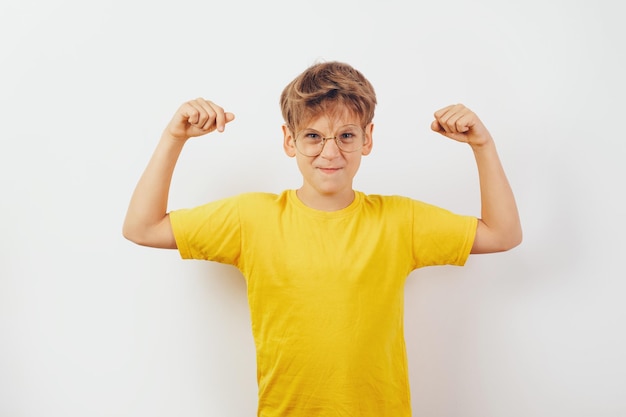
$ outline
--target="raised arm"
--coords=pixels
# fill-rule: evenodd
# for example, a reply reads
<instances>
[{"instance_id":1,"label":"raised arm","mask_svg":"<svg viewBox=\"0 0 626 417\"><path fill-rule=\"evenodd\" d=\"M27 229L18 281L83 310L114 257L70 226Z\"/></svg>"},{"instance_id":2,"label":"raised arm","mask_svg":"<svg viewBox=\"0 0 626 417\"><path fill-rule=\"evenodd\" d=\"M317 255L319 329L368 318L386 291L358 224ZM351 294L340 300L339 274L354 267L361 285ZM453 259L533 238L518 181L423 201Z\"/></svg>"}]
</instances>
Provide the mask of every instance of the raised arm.
<instances>
[{"instance_id":1,"label":"raised arm","mask_svg":"<svg viewBox=\"0 0 626 417\"><path fill-rule=\"evenodd\" d=\"M514 196L500 161L493 138L476 114L461 104L448 106L434 113L435 120L431 124L432 130L457 141L467 143L471 146L476 160L479 175L481 199L481 216L479 220L476 236L471 253L488 253L506 251L520 244L522 240L522 230L517 207Z\"/></svg>"},{"instance_id":2,"label":"raised arm","mask_svg":"<svg viewBox=\"0 0 626 417\"><path fill-rule=\"evenodd\" d=\"M234 119L234 114L225 112L220 106L201 98L182 104L165 129L149 162L138 182L131 198L123 226L123 236L129 240L140 245L161 248L176 249L176 244L167 211L167 205L171 181L175 166L184 145L189 138L203 135L216 130L222 133L226 124Z\"/></svg>"}]
</instances>

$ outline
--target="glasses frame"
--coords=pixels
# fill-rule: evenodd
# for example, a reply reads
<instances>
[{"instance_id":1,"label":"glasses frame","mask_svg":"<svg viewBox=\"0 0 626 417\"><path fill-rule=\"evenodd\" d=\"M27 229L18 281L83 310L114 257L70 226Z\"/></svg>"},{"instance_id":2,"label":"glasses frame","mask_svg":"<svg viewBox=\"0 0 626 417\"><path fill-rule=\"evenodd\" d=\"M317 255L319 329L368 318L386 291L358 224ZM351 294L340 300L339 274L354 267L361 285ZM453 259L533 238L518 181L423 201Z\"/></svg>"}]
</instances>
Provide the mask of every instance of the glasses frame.
<instances>
[{"instance_id":1,"label":"glasses frame","mask_svg":"<svg viewBox=\"0 0 626 417\"><path fill-rule=\"evenodd\" d=\"M347 153L351 153L359 151L365 146L366 142L366 133L365 135L366 128L357 125L353 125L349 124L349 125L342 126L340 130L348 126L355 126L361 129L362 135L362 140L359 148L352 150L346 150L342 149L341 144L341 139L337 135L330 137L323 137L321 133L313 128L309 130L320 135L322 144L318 153L314 154L307 154L302 151L298 146L298 135L304 131L304 129L296 133L293 138L295 147L298 152L303 155L309 157L315 157L320 155L323 151L326 144L328 140L334 140L336 145L340 152Z\"/></svg>"}]
</instances>

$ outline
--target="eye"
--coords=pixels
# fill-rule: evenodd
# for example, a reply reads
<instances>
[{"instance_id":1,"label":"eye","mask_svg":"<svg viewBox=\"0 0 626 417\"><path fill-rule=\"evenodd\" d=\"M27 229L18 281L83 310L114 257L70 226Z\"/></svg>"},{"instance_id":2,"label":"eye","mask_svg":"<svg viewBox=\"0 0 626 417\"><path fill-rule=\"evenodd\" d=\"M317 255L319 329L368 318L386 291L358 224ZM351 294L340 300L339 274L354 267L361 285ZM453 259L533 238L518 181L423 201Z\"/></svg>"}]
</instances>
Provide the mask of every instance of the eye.
<instances>
[{"instance_id":1,"label":"eye","mask_svg":"<svg viewBox=\"0 0 626 417\"><path fill-rule=\"evenodd\" d=\"M319 133L313 132L305 132L302 137L302 139L308 142L320 142L322 141L322 137Z\"/></svg>"},{"instance_id":2,"label":"eye","mask_svg":"<svg viewBox=\"0 0 626 417\"><path fill-rule=\"evenodd\" d=\"M344 143L350 143L356 140L356 134L351 132L343 132L339 137L340 141Z\"/></svg>"}]
</instances>

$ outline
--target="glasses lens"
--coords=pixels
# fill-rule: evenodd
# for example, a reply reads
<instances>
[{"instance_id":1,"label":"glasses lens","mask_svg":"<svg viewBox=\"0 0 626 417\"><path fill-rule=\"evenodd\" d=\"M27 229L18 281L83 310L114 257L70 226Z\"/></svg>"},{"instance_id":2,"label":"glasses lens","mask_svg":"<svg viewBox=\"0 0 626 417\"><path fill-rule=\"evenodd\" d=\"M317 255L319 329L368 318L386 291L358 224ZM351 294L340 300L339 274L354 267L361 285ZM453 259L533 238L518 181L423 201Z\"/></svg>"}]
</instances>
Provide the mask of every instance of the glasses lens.
<instances>
[{"instance_id":1,"label":"glasses lens","mask_svg":"<svg viewBox=\"0 0 626 417\"><path fill-rule=\"evenodd\" d=\"M336 132L336 136L332 137L324 137L320 132L310 129L306 129L298 133L296 137L296 146L299 152L306 156L316 156L321 153L327 141L334 140L341 151L346 152L354 152L359 150L363 147L364 141L364 134L363 129L356 125L346 125Z\"/></svg>"}]
</instances>

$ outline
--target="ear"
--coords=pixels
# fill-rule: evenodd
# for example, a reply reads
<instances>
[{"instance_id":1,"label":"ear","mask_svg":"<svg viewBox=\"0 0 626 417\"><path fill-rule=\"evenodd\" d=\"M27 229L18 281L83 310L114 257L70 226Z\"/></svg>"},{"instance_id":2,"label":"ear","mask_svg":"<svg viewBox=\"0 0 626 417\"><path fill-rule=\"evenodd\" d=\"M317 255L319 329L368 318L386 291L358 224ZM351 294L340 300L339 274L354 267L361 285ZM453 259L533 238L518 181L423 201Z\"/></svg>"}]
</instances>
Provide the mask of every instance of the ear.
<instances>
[{"instance_id":1,"label":"ear","mask_svg":"<svg viewBox=\"0 0 626 417\"><path fill-rule=\"evenodd\" d=\"M283 145L284 150L287 156L291 157L295 157L296 155L295 140L291 130L283 123L282 128L284 138Z\"/></svg>"},{"instance_id":2,"label":"ear","mask_svg":"<svg viewBox=\"0 0 626 417\"><path fill-rule=\"evenodd\" d=\"M373 131L374 125L373 123L369 123L365 128L365 143L361 151L361 154L365 156L365 155L369 155L372 150L373 144Z\"/></svg>"}]
</instances>

